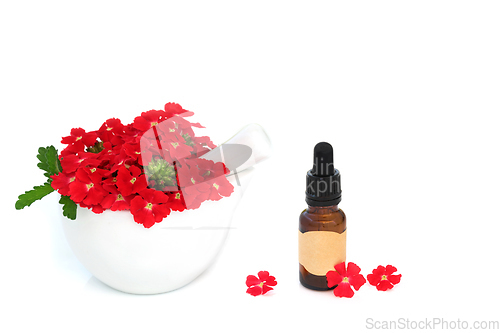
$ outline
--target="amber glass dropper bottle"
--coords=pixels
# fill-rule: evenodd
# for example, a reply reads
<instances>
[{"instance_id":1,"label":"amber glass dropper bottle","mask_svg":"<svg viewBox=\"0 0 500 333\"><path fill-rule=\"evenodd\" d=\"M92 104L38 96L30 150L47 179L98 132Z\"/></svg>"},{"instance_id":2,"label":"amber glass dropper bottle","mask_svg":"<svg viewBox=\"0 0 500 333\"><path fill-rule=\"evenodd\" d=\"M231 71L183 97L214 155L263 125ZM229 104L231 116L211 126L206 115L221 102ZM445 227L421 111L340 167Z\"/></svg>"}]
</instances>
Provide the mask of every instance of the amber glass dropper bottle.
<instances>
[{"instance_id":1,"label":"amber glass dropper bottle","mask_svg":"<svg viewBox=\"0 0 500 333\"><path fill-rule=\"evenodd\" d=\"M326 142L320 142L315 146L313 168L306 173L306 202L309 207L300 214L299 223L299 278L302 285L308 288L316 290L328 290L336 287L329 288L327 283L326 274L329 270L334 270L334 266L346 261L346 217L344 213L338 206L341 199L340 172L334 168L332 146Z\"/></svg>"}]
</instances>

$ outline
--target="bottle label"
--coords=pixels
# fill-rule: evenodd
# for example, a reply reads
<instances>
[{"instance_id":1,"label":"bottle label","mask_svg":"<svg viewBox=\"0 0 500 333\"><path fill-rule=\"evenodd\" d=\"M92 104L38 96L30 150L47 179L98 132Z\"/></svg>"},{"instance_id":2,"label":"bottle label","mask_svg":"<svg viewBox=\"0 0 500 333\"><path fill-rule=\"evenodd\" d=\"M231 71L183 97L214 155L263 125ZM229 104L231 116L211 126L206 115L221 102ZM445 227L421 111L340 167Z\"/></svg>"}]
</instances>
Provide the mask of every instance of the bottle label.
<instances>
[{"instance_id":1,"label":"bottle label","mask_svg":"<svg viewBox=\"0 0 500 333\"><path fill-rule=\"evenodd\" d=\"M346 261L346 231L342 232L341 234L329 231L309 231L303 233L299 231L298 243L299 247L299 262L309 273L320 276L325 276L328 271L335 270L333 266Z\"/></svg>"}]
</instances>

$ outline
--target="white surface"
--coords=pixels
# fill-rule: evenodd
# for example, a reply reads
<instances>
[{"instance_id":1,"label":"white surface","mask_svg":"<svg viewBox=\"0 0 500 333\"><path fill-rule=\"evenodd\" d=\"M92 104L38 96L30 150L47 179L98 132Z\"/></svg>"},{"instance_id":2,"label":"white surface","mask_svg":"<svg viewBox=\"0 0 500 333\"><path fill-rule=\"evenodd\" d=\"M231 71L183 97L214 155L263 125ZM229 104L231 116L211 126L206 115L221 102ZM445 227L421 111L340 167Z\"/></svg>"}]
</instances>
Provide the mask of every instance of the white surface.
<instances>
[{"instance_id":1,"label":"white surface","mask_svg":"<svg viewBox=\"0 0 500 333\"><path fill-rule=\"evenodd\" d=\"M0 6L1 53L0 78L2 121L2 210L4 214L0 236L0 283L2 287L0 332L25 332L49 328L52 332L109 331L133 332L218 330L226 332L293 330L358 332L366 330L366 320L421 320L439 318L449 321L499 320L498 212L499 184L498 126L500 75L500 3L493 1L464 1L248 2L185 2L148 4L44 2L3 2ZM22 211L13 210L17 195L44 181L36 166L37 147L56 144L74 127L96 130L109 117L119 117L127 124L142 111L161 107L170 100L196 113L192 121L200 121L217 144L248 123L259 123L267 130L274 146L274 157L255 168L257 172L237 211L223 251L213 267L188 286L164 295L137 296L116 292L94 279L73 256L62 235L56 194ZM349 231L347 257L367 274L378 265L394 264L404 276L392 292L383 293L366 284L352 299L336 299L331 292L319 293L302 288L298 281L296 236L298 215L304 207L305 172L311 167L313 145L322 139L334 145L336 166L342 174L343 200L340 207L346 212ZM267 269L279 281L273 296L254 298L246 294L245 277Z\"/></svg>"}]
</instances>

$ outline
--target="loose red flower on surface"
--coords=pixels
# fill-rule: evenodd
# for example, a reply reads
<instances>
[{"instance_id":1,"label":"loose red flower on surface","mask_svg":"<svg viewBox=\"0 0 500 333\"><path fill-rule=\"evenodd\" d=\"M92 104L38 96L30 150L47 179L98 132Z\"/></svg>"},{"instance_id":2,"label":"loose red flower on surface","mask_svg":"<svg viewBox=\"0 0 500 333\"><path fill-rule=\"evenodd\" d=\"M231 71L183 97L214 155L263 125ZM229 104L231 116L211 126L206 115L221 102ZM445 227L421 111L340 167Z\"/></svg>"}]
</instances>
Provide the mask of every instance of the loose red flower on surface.
<instances>
[{"instance_id":1,"label":"loose red flower on surface","mask_svg":"<svg viewBox=\"0 0 500 333\"><path fill-rule=\"evenodd\" d=\"M399 283L401 279L402 274L393 275L397 270L397 268L391 265L387 265L386 267L380 265L372 271L372 274L367 274L367 280L371 285L376 286L377 290L382 291L386 291L392 289L395 285Z\"/></svg>"},{"instance_id":2,"label":"loose red flower on surface","mask_svg":"<svg viewBox=\"0 0 500 333\"><path fill-rule=\"evenodd\" d=\"M346 267L345 262L343 262L334 266L335 271L329 271L326 275L329 289L336 286L334 290L334 295L338 297L342 297L353 298L354 292L351 287L352 286L357 292L360 287L366 283L365 278L360 273L361 269L357 265L352 262L348 263L347 270Z\"/></svg>"},{"instance_id":3,"label":"loose red flower on surface","mask_svg":"<svg viewBox=\"0 0 500 333\"><path fill-rule=\"evenodd\" d=\"M247 293L253 296L263 295L274 289L272 287L277 285L277 282L274 276L271 276L268 271L260 271L257 277L253 275L248 275L246 280L246 284L248 288L246 292Z\"/></svg>"}]
</instances>

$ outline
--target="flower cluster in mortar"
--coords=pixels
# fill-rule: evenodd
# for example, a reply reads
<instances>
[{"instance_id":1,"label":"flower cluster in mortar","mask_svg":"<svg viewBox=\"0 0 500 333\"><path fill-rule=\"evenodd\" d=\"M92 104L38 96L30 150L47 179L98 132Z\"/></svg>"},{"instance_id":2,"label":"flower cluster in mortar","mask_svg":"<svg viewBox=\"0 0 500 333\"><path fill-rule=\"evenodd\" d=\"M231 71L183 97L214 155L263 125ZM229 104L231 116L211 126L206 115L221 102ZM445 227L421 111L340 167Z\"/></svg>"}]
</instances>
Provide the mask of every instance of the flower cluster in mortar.
<instances>
[{"instance_id":1,"label":"flower cluster in mortar","mask_svg":"<svg viewBox=\"0 0 500 333\"><path fill-rule=\"evenodd\" d=\"M70 135L63 138L61 142L67 145L58 156L54 147L40 148L38 157L40 161L39 168L46 171L47 183L21 195L16 203L16 209L22 209L56 189L62 196L60 202L63 206L63 214L72 219L76 219L76 205L90 209L95 213L101 213L105 210L129 210L137 222L148 228L161 221L169 215L171 211L180 211L199 208L202 202L209 200L218 200L233 193L233 185L224 177L230 172L222 162L214 162L200 157L215 147L208 136L195 136L193 127L204 127L197 123L192 123L184 118L195 114L182 108L179 104L167 103L164 110L150 110L135 118L133 123L124 126L118 118L107 119L98 130L87 132L81 128L73 128Z\"/></svg>"}]
</instances>

